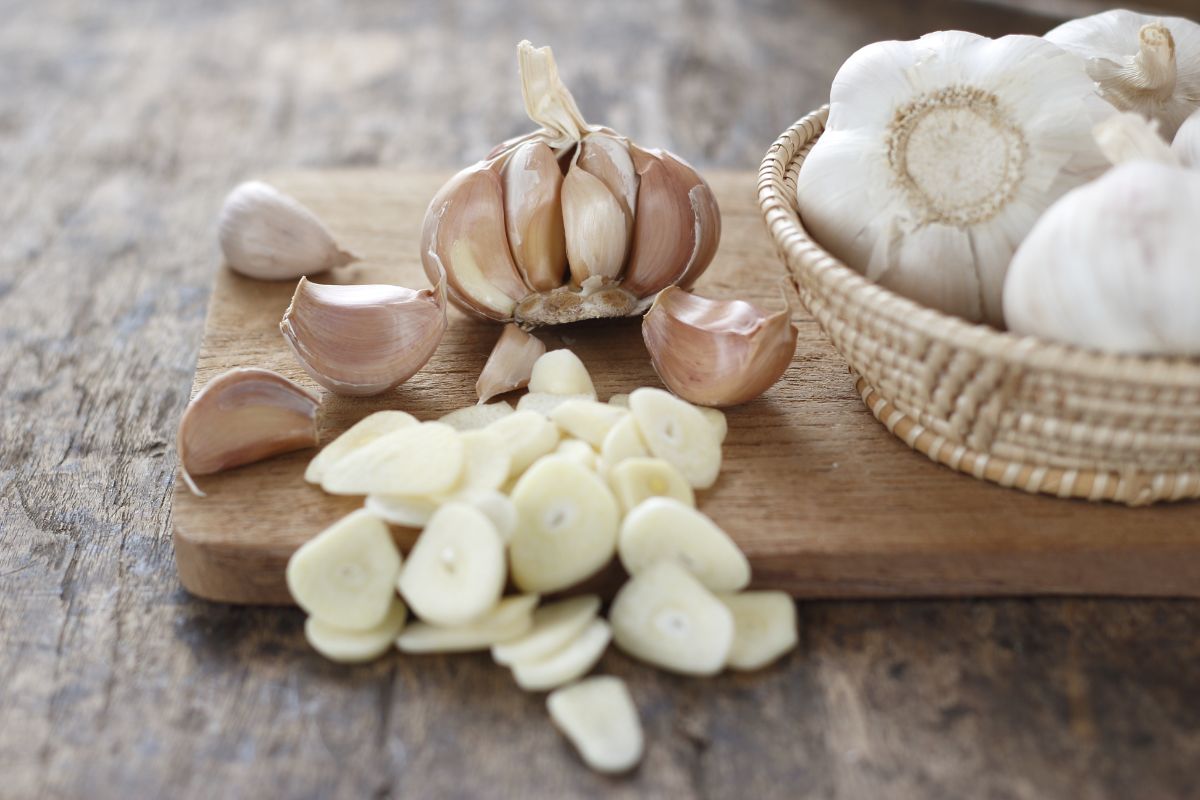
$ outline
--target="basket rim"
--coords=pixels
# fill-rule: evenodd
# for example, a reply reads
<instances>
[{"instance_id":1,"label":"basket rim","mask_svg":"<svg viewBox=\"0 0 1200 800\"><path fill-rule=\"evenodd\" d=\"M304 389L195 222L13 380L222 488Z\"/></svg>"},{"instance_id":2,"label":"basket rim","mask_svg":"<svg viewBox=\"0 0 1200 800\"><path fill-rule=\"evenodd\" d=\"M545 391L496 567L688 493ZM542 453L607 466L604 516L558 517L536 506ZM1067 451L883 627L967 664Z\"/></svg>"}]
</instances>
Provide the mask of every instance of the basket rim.
<instances>
[{"instance_id":1,"label":"basket rim","mask_svg":"<svg viewBox=\"0 0 1200 800\"><path fill-rule=\"evenodd\" d=\"M819 138L830 110L828 103L802 117L785 130L768 149L758 171L757 198L770 233L786 261L798 260L799 250L813 250L823 261L817 268L805 267L826 292L857 296L856 301L867 306L863 293L877 293L884 302L870 302L871 311L906 330L912 330L957 350L968 350L984 358L1000 360L1011 365L1097 380L1109 380L1178 388L1200 388L1200 358L1173 356L1110 353L1003 331L919 304L869 280L833 256L808 233L800 219L797 201L784 182L788 171L805 158L804 147Z\"/></svg>"}]
</instances>

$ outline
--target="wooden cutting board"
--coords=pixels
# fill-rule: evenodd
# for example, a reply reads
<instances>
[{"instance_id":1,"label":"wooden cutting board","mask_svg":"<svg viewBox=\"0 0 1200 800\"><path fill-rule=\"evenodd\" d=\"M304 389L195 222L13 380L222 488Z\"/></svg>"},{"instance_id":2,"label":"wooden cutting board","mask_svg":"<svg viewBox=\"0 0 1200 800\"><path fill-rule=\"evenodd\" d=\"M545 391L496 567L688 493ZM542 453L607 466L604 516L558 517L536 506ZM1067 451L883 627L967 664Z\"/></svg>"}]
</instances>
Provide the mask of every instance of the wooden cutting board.
<instances>
[{"instance_id":1,"label":"wooden cutting board","mask_svg":"<svg viewBox=\"0 0 1200 800\"><path fill-rule=\"evenodd\" d=\"M820 597L1049 594L1200 595L1200 504L1187 504L1136 509L1035 496L981 482L932 463L891 436L867 411L855 391L853 377L812 320L798 309L799 343L792 367L778 385L751 404L729 410L724 469L717 485L699 497L701 507L735 538L753 562L755 586L785 589L797 596ZM173 511L175 552L181 582L193 595L235 603L290 603L283 578L286 560L298 545L359 504L358 499L329 497L301 479L313 451L303 451L199 480L209 496L197 499L177 480ZM361 255L363 262L318 278L320 282L392 282L416 288L428 285L419 264L418 236L426 204L447 175L373 171L295 172L272 179L326 219L341 244ZM193 389L234 366L261 366L318 389L295 363L276 326L292 294L293 282L267 283L244 279L224 268L218 269ZM448 333L433 360L408 383L381 397L349 400L325 393L320 425L322 443L375 409L400 408L426 420L475 401L473 384L500 330L452 311ZM713 296L736 296L778 308L784 272L755 204L755 178L750 172L709 175L723 213L724 229L719 254L697 288ZM643 385L659 385L642 344L638 320L585 324L541 334L550 347L569 346L588 364L601 398ZM407 549L417 531L395 529L399 543ZM606 589L621 577L614 569L597 580Z\"/></svg>"}]
</instances>

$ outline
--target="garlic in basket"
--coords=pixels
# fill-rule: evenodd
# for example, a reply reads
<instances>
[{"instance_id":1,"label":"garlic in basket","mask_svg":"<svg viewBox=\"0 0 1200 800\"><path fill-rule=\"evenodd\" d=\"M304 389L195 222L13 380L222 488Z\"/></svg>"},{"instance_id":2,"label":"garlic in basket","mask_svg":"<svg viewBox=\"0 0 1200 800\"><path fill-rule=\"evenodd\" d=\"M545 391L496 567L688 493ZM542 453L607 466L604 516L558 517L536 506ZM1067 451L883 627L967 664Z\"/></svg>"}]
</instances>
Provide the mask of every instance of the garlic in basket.
<instances>
[{"instance_id":1,"label":"garlic in basket","mask_svg":"<svg viewBox=\"0 0 1200 800\"><path fill-rule=\"evenodd\" d=\"M1098 97L1080 59L1037 37L1007 36L994 40L954 30L929 34L913 42L877 42L858 51L840 69L831 88L831 108L826 129L804 162L798 177L798 205L803 222L819 243L866 277L916 301L970 320L1002 325L1001 290L1010 256L1043 209L1066 191L1101 173L1106 165L1090 135L1091 127L1114 110Z\"/></svg>"},{"instance_id":2,"label":"garlic in basket","mask_svg":"<svg viewBox=\"0 0 1200 800\"><path fill-rule=\"evenodd\" d=\"M1183 165L1196 169L1200 169L1200 109L1185 121L1176 134L1172 144L1172 149Z\"/></svg>"},{"instance_id":3,"label":"garlic in basket","mask_svg":"<svg viewBox=\"0 0 1200 800\"><path fill-rule=\"evenodd\" d=\"M711 262L720 236L720 215L710 188L690 165L667 151L642 149L613 130L586 123L559 75L549 47L536 49L526 41L517 46L526 112L542 129L499 145L486 159L460 172L438 191L425 216L421 247L422 260L431 280L444 268L452 300L465 310L485 319L515 322L526 328L598 318L631 316L644 312L658 291L670 285L690 286Z\"/></svg>"},{"instance_id":4,"label":"garlic in basket","mask_svg":"<svg viewBox=\"0 0 1200 800\"><path fill-rule=\"evenodd\" d=\"M1069 21L1048 32L1044 38L1086 59L1088 73L1096 81L1099 94L1120 110L1139 112L1160 122L1160 132L1170 141L1185 118L1200 106L1200 24L1180 17L1156 17L1121 9L1109 11Z\"/></svg>"},{"instance_id":5,"label":"garlic in basket","mask_svg":"<svg viewBox=\"0 0 1200 800\"><path fill-rule=\"evenodd\" d=\"M1179 166L1142 117L1124 113L1098 126L1097 138L1116 160L1125 160L1096 181L1066 194L1043 215L1015 254L1004 288L1004 309L1012 331L1111 352L1184 355L1200 354L1200 271L1197 267L1200 239L1200 172Z\"/></svg>"}]
</instances>

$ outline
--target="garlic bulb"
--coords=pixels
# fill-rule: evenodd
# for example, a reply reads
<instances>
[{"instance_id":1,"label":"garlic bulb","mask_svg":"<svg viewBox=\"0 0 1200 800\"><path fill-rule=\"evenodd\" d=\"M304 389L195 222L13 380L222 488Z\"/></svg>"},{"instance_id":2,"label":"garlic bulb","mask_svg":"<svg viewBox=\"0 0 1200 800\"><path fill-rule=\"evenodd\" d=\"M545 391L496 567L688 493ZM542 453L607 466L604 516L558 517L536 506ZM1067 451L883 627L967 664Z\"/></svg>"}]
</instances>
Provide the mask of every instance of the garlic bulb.
<instances>
[{"instance_id":1,"label":"garlic bulb","mask_svg":"<svg viewBox=\"0 0 1200 800\"><path fill-rule=\"evenodd\" d=\"M227 263L232 269L248 277L266 280L285 280L318 273L357 261L357 257L339 248L328 230L315 214L293 198L262 182L252 181L240 184L226 197L219 218L219 241Z\"/></svg>"},{"instance_id":2,"label":"garlic bulb","mask_svg":"<svg viewBox=\"0 0 1200 800\"><path fill-rule=\"evenodd\" d=\"M1183 165L1196 169L1200 169L1200 111L1196 111L1185 121L1176 134L1172 144L1172 149Z\"/></svg>"},{"instance_id":3,"label":"garlic bulb","mask_svg":"<svg viewBox=\"0 0 1200 800\"><path fill-rule=\"evenodd\" d=\"M945 31L908 42L880 42L861 49L842 66L833 82L827 127L803 163L798 179L799 210L805 226L824 247L866 277L918 302L972 320L1002 325L1001 293L1005 271L1014 250L1044 208L1068 190L1101 173L1106 165L1091 137L1092 126L1114 110L1097 96L1080 60L1037 37L1008 36L993 40L960 31Z\"/></svg>"},{"instance_id":4,"label":"garlic bulb","mask_svg":"<svg viewBox=\"0 0 1200 800\"><path fill-rule=\"evenodd\" d=\"M300 363L315 381L334 393L351 396L375 395L391 390L417 372L432 357L447 328L444 280L434 288L418 291L392 285L331 285L315 284L302 277L280 324L281 331Z\"/></svg>"},{"instance_id":5,"label":"garlic bulb","mask_svg":"<svg viewBox=\"0 0 1200 800\"><path fill-rule=\"evenodd\" d=\"M451 299L466 311L486 319L516 323L526 328L600 318L631 316L644 312L657 292L669 285L690 286L711 262L720 237L720 214L710 188L691 166L668 151L643 149L612 130L586 123L559 75L549 47L536 49L524 41L517 48L527 115L542 129L499 145L487 159L461 171L437 192L426 213L420 250L427 274L447 273Z\"/></svg>"},{"instance_id":6,"label":"garlic bulb","mask_svg":"<svg viewBox=\"0 0 1200 800\"><path fill-rule=\"evenodd\" d=\"M1131 114L1113 118L1098 129L1097 136L1115 156L1134 159L1118 165L1096 181L1066 194L1043 215L1015 254L1004 288L1004 310L1012 331L1111 352L1184 355L1200 355L1200 272L1197 268L1200 238L1200 172L1160 161L1163 151L1153 150L1139 158L1129 143L1156 138L1143 119Z\"/></svg>"},{"instance_id":7,"label":"garlic bulb","mask_svg":"<svg viewBox=\"0 0 1200 800\"><path fill-rule=\"evenodd\" d=\"M1160 132L1170 141L1183 121L1200 106L1200 24L1180 17L1156 17L1121 9L1116 9L1064 23L1046 34L1046 39L1084 58L1089 75L1096 81L1099 94L1120 110L1138 112L1160 122Z\"/></svg>"},{"instance_id":8,"label":"garlic bulb","mask_svg":"<svg viewBox=\"0 0 1200 800\"><path fill-rule=\"evenodd\" d=\"M774 314L767 314L752 304L740 300L720 301L694 295L676 287L669 287L660 293L643 321L643 336L655 370L666 385L676 394L692 403L709 406L732 406L755 399L777 382L790 364L795 350L798 332L792 323L790 310L786 308Z\"/></svg>"}]
</instances>

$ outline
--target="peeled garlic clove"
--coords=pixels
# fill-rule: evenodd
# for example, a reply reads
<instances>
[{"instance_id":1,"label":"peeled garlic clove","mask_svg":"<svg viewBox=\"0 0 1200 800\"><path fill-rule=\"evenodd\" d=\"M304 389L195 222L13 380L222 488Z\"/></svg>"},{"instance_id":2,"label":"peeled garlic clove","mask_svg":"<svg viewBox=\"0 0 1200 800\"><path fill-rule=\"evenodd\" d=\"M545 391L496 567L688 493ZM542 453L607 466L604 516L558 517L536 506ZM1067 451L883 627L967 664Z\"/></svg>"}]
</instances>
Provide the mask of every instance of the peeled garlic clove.
<instances>
[{"instance_id":1,"label":"peeled garlic clove","mask_svg":"<svg viewBox=\"0 0 1200 800\"><path fill-rule=\"evenodd\" d=\"M415 614L428 623L445 626L464 625L482 616L499 601L505 582L505 544L488 517L477 509L463 503L447 503L437 510L417 540L400 573L397 585L401 594Z\"/></svg>"},{"instance_id":2,"label":"peeled garlic clove","mask_svg":"<svg viewBox=\"0 0 1200 800\"><path fill-rule=\"evenodd\" d=\"M768 665L797 646L798 634L795 603L787 593L775 591L757 591L737 594L721 594L717 597L733 614L735 633L727 664L729 668L740 670L756 670Z\"/></svg>"},{"instance_id":3,"label":"peeled garlic clove","mask_svg":"<svg viewBox=\"0 0 1200 800\"><path fill-rule=\"evenodd\" d=\"M716 253L721 233L721 217L715 197L708 185L694 168L683 159L667 151L661 151L659 156L678 184L686 193L693 213L694 247L683 273L676 284L683 288L689 288L708 267Z\"/></svg>"},{"instance_id":4,"label":"peeled garlic clove","mask_svg":"<svg viewBox=\"0 0 1200 800\"><path fill-rule=\"evenodd\" d=\"M274 455L316 446L318 440L316 417L320 404L319 399L297 384L269 370L253 368L236 368L211 379L188 405L181 419L177 437L177 446L184 480L193 493L203 497L193 478L261 460Z\"/></svg>"},{"instance_id":5,"label":"peeled garlic clove","mask_svg":"<svg viewBox=\"0 0 1200 800\"><path fill-rule=\"evenodd\" d=\"M618 276L624 263L629 241L626 231L626 218L620 203L603 181L586 171L576 162L568 171L562 185L562 202L567 258L573 282L579 286L592 277L610 281Z\"/></svg>"},{"instance_id":6,"label":"peeled garlic clove","mask_svg":"<svg viewBox=\"0 0 1200 800\"><path fill-rule=\"evenodd\" d=\"M451 489L459 479L463 471L465 456L461 435L451 427L434 422L404 428L386 435L349 454L326 471L321 488L332 494L359 495L431 495Z\"/></svg>"},{"instance_id":7,"label":"peeled garlic clove","mask_svg":"<svg viewBox=\"0 0 1200 800\"><path fill-rule=\"evenodd\" d=\"M606 473L611 474L611 470L617 465L627 459L649 456L649 452L641 434L637 419L631 414L618 421L609 431L602 444L600 462Z\"/></svg>"},{"instance_id":8,"label":"peeled garlic clove","mask_svg":"<svg viewBox=\"0 0 1200 800\"><path fill-rule=\"evenodd\" d=\"M332 392L350 396L369 396L388 391L407 380L427 363L440 343L447 325L443 286L419 291L388 285L316 285L302 277L280 324L281 331L300 363L314 380Z\"/></svg>"},{"instance_id":9,"label":"peeled garlic clove","mask_svg":"<svg viewBox=\"0 0 1200 800\"><path fill-rule=\"evenodd\" d=\"M638 297L647 298L682 278L687 269L696 248L695 214L687 190L679 184L676 175L655 153L631 146L630 151L639 179L638 208L628 259L622 280L622 288Z\"/></svg>"},{"instance_id":10,"label":"peeled garlic clove","mask_svg":"<svg viewBox=\"0 0 1200 800\"><path fill-rule=\"evenodd\" d=\"M679 470L694 488L707 489L715 483L721 464L721 443L716 430L704 415L688 403L660 389L645 387L635 390L630 397L630 407L641 434L651 454L669 462Z\"/></svg>"},{"instance_id":11,"label":"peeled garlic clove","mask_svg":"<svg viewBox=\"0 0 1200 800\"><path fill-rule=\"evenodd\" d=\"M504 182L504 200L506 228L514 262L530 288L539 291L548 291L562 285L567 261L561 199L563 174L553 150L542 141L528 141L516 147L509 156L502 171Z\"/></svg>"},{"instance_id":12,"label":"peeled garlic clove","mask_svg":"<svg viewBox=\"0 0 1200 800\"><path fill-rule=\"evenodd\" d=\"M500 321L509 320L517 303L529 293L513 261L504 225L504 205L503 186L496 161L480 163L461 171L438 192L427 210L422 234L421 251L424 268L431 282L437 282L444 271L447 277L450 295L456 304L483 317Z\"/></svg>"},{"instance_id":13,"label":"peeled garlic clove","mask_svg":"<svg viewBox=\"0 0 1200 800\"><path fill-rule=\"evenodd\" d=\"M485 430L497 434L502 442L502 448L510 455L510 478L520 475L537 459L551 452L557 447L560 437L557 426L540 413L526 410L519 410L489 425Z\"/></svg>"},{"instance_id":14,"label":"peeled garlic clove","mask_svg":"<svg viewBox=\"0 0 1200 800\"><path fill-rule=\"evenodd\" d=\"M566 433L595 447L601 447L609 431L620 421L629 415L628 411L612 405L591 400L570 400L559 405L549 412L549 418Z\"/></svg>"},{"instance_id":15,"label":"peeled garlic clove","mask_svg":"<svg viewBox=\"0 0 1200 800\"><path fill-rule=\"evenodd\" d=\"M632 769L641 760L644 749L644 737L636 707L623 680L610 676L597 676L552 692L547 699L548 710L553 721L573 745L589 768L602 773L621 773Z\"/></svg>"},{"instance_id":16,"label":"peeled garlic clove","mask_svg":"<svg viewBox=\"0 0 1200 800\"><path fill-rule=\"evenodd\" d=\"M481 403L485 403L494 396L527 386L530 380L534 364L546 351L545 344L513 323L506 325L483 369L476 384L476 392Z\"/></svg>"},{"instance_id":17,"label":"peeled garlic clove","mask_svg":"<svg viewBox=\"0 0 1200 800\"><path fill-rule=\"evenodd\" d=\"M370 494L366 498L364 508L392 525L411 528L423 528L440 505L427 497L400 495Z\"/></svg>"},{"instance_id":18,"label":"peeled garlic clove","mask_svg":"<svg viewBox=\"0 0 1200 800\"><path fill-rule=\"evenodd\" d=\"M593 619L577 637L552 654L536 660L514 662L511 668L518 686L525 691L545 691L559 687L578 679L591 670L604 654L612 637L611 627L603 619Z\"/></svg>"},{"instance_id":19,"label":"peeled garlic clove","mask_svg":"<svg viewBox=\"0 0 1200 800\"><path fill-rule=\"evenodd\" d=\"M596 396L594 385L586 368L578 357L571 350L561 349L544 353L534 364L528 387L530 393L543 393L563 395L587 395L594 400Z\"/></svg>"},{"instance_id":20,"label":"peeled garlic clove","mask_svg":"<svg viewBox=\"0 0 1200 800\"><path fill-rule=\"evenodd\" d=\"M453 411L441 417L437 421L460 431L465 431L483 428L503 417L513 413L514 409L509 403L501 401L494 403L469 406Z\"/></svg>"},{"instance_id":21,"label":"peeled garlic clove","mask_svg":"<svg viewBox=\"0 0 1200 800\"><path fill-rule=\"evenodd\" d=\"M464 652L487 649L496 644L516 639L528 632L532 625L533 611L539 599L538 595L519 595L502 599L494 608L470 624L452 627L441 627L423 622L416 622L408 625L396 640L397 649L407 653L435 653Z\"/></svg>"},{"instance_id":22,"label":"peeled garlic clove","mask_svg":"<svg viewBox=\"0 0 1200 800\"><path fill-rule=\"evenodd\" d=\"M355 256L338 248L331 234L314 213L293 198L262 182L250 181L238 185L226 198L220 213L218 224L220 245L227 263L234 270L249 277L265 280L294 279L349 264L357 260Z\"/></svg>"},{"instance_id":23,"label":"peeled garlic clove","mask_svg":"<svg viewBox=\"0 0 1200 800\"><path fill-rule=\"evenodd\" d=\"M734 638L733 613L688 571L675 562L663 561L632 577L619 591L610 608L609 618L617 647L633 657L666 670L691 675L715 675L725 666Z\"/></svg>"},{"instance_id":24,"label":"peeled garlic clove","mask_svg":"<svg viewBox=\"0 0 1200 800\"><path fill-rule=\"evenodd\" d=\"M394 599L383 620L378 624L366 630L349 630L332 626L312 616L307 618L304 630L306 639L312 648L328 659L340 663L363 663L376 659L391 649L396 638L404 627L407 620L407 609L398 597Z\"/></svg>"},{"instance_id":25,"label":"peeled garlic clove","mask_svg":"<svg viewBox=\"0 0 1200 800\"><path fill-rule=\"evenodd\" d=\"M618 554L627 572L632 575L640 574L655 564L668 560L682 565L712 591L731 592L745 588L750 582L750 566L745 556L728 535L700 511L674 498L660 496L648 498L627 514L622 524L618 542Z\"/></svg>"},{"instance_id":26,"label":"peeled garlic clove","mask_svg":"<svg viewBox=\"0 0 1200 800\"><path fill-rule=\"evenodd\" d=\"M520 638L492 646L492 656L497 663L506 666L521 662L532 662L548 657L579 637L597 615L600 607L600 599L595 595L586 595L560 601L543 606L534 612L532 628Z\"/></svg>"},{"instance_id":27,"label":"peeled garlic clove","mask_svg":"<svg viewBox=\"0 0 1200 800\"><path fill-rule=\"evenodd\" d=\"M638 179L626 142L605 133L591 133L579 145L578 167L601 181L616 200L624 213L626 238L631 235L636 214Z\"/></svg>"},{"instance_id":28,"label":"peeled garlic clove","mask_svg":"<svg viewBox=\"0 0 1200 800\"><path fill-rule=\"evenodd\" d=\"M322 449L309 464L305 473L305 480L310 483L320 484L327 468L351 452L387 434L403 428L419 424L418 420L410 414L395 410L384 410L369 415L352 426Z\"/></svg>"},{"instance_id":29,"label":"peeled garlic clove","mask_svg":"<svg viewBox=\"0 0 1200 800\"><path fill-rule=\"evenodd\" d=\"M653 497L669 497L690 507L696 506L693 490L681 473L668 462L660 459L637 457L621 459L608 472L610 484L624 512L628 514L646 500Z\"/></svg>"},{"instance_id":30,"label":"peeled garlic clove","mask_svg":"<svg viewBox=\"0 0 1200 800\"><path fill-rule=\"evenodd\" d=\"M539 460L518 481L511 494L511 498L518 511L518 528L510 543L510 561L513 582L524 591L546 593L566 588L590 576L608 563L615 551L619 512L616 501L603 481L594 473L570 459L558 456L549 456Z\"/></svg>"},{"instance_id":31,"label":"peeled garlic clove","mask_svg":"<svg viewBox=\"0 0 1200 800\"><path fill-rule=\"evenodd\" d=\"M749 303L740 300L718 301L690 294L676 287L669 287L660 293L643 321L643 336L655 370L666 385L679 396L693 403L711 406L728 406L740 404L756 398L778 381L790 364L795 351L798 332L792 322L789 308L769 315Z\"/></svg>"},{"instance_id":32,"label":"peeled garlic clove","mask_svg":"<svg viewBox=\"0 0 1200 800\"><path fill-rule=\"evenodd\" d=\"M346 630L365 631L381 624L387 615L395 596L395 582L401 568L400 553L384 521L361 509L340 520L301 546L289 559L285 573L288 589L296 603L310 615L329 625Z\"/></svg>"},{"instance_id":33,"label":"peeled garlic clove","mask_svg":"<svg viewBox=\"0 0 1200 800\"><path fill-rule=\"evenodd\" d=\"M572 459L586 468L592 470L596 470L598 458L595 450L587 442L576 439L563 439L554 453Z\"/></svg>"}]
</instances>

